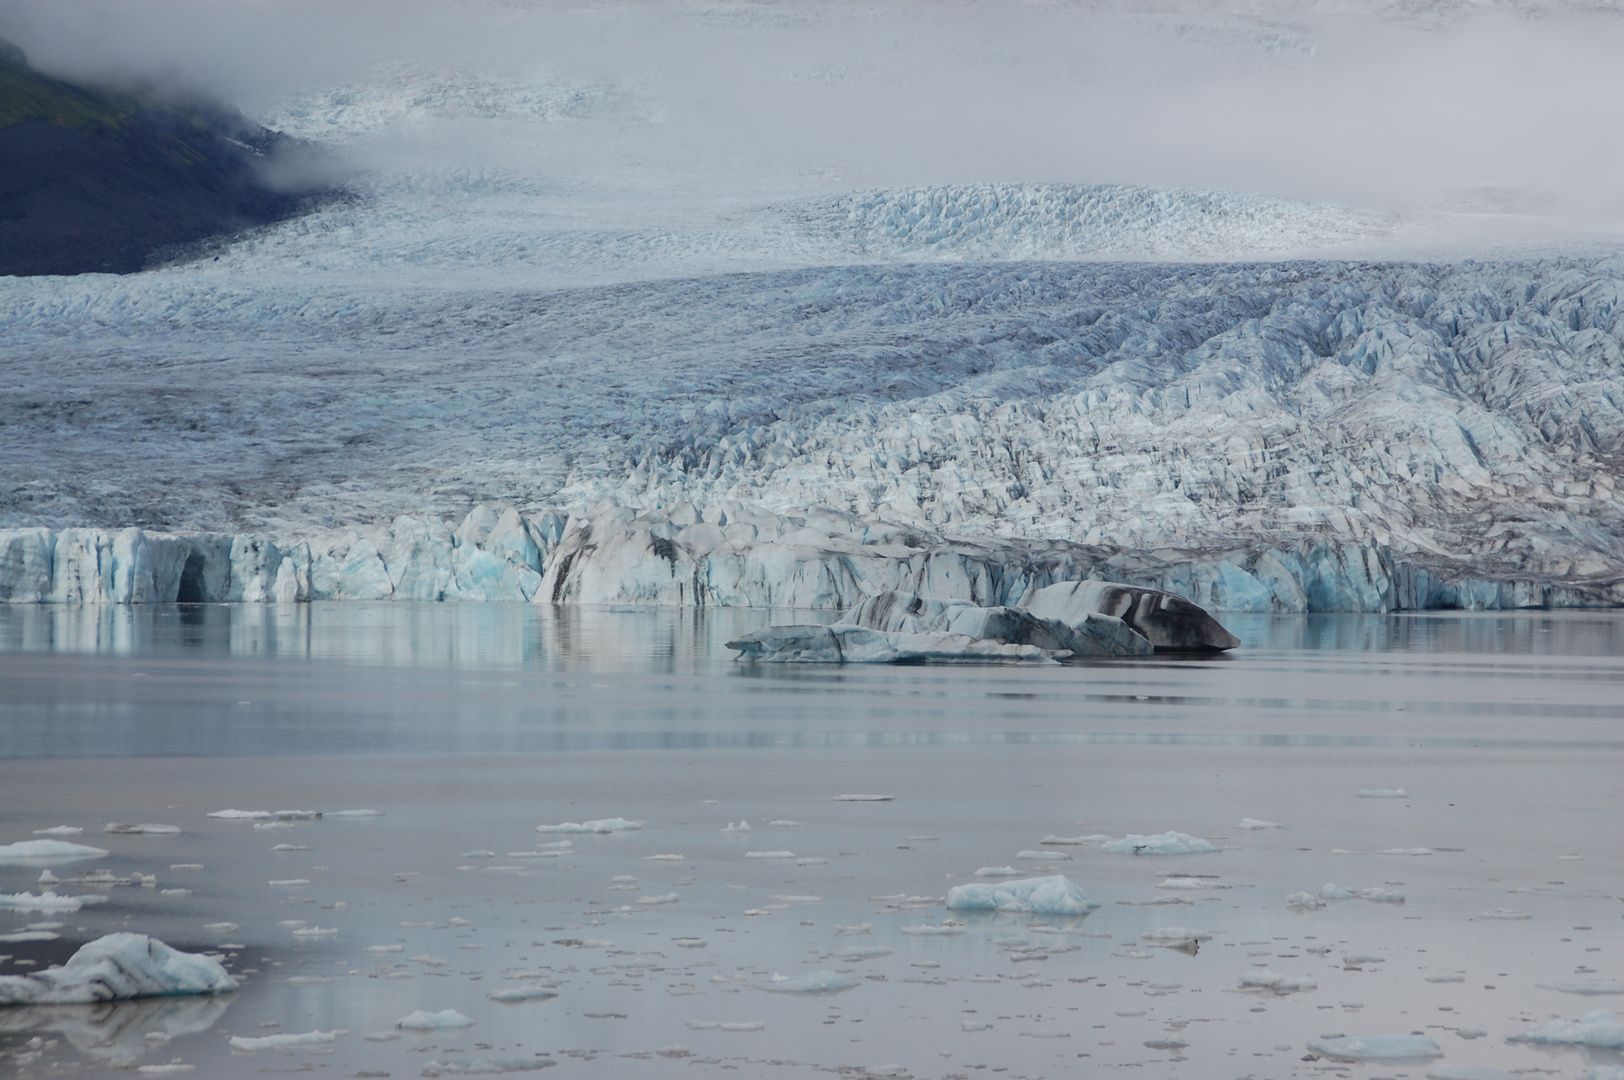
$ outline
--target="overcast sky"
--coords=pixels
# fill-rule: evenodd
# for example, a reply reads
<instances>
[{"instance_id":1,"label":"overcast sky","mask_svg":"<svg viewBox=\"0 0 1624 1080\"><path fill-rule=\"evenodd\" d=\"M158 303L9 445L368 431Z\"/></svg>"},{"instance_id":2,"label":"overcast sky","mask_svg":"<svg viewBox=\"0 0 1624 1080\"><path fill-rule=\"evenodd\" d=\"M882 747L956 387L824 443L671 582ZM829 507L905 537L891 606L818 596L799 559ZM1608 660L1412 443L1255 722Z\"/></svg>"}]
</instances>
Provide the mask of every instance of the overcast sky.
<instances>
[{"instance_id":1,"label":"overcast sky","mask_svg":"<svg viewBox=\"0 0 1624 1080\"><path fill-rule=\"evenodd\" d=\"M10 0L0 11L0 34L20 43L43 68L80 77L135 79L207 89L263 116L291 96L365 80L389 63L491 79L619 88L635 106L571 130L575 148L601 144L606 154L834 174L853 185L987 181L1129 183L1235 189L1351 202L1379 209L1415 207L1468 197L1580 219L1617 217L1624 204L1624 14L1519 5L1162 5L1156 15L1137 5L977 3L615 5L277 0Z\"/></svg>"}]
</instances>

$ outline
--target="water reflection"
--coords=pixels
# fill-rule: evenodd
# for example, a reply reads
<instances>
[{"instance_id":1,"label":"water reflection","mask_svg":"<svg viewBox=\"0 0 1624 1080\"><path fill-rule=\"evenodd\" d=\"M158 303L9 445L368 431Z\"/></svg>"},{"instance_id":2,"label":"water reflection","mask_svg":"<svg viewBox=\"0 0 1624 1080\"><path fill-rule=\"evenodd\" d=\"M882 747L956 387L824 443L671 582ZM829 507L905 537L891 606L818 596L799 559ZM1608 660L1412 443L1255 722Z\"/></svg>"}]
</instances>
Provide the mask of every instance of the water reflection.
<instances>
[{"instance_id":1,"label":"water reflection","mask_svg":"<svg viewBox=\"0 0 1624 1080\"><path fill-rule=\"evenodd\" d=\"M22 1006L0 1009L0 1038L9 1043L15 1037L59 1033L82 1053L118 1066L132 1065L151 1052L166 1058L165 1045L172 1039L205 1032L222 1020L235 996L153 998L82 1005Z\"/></svg>"}]
</instances>

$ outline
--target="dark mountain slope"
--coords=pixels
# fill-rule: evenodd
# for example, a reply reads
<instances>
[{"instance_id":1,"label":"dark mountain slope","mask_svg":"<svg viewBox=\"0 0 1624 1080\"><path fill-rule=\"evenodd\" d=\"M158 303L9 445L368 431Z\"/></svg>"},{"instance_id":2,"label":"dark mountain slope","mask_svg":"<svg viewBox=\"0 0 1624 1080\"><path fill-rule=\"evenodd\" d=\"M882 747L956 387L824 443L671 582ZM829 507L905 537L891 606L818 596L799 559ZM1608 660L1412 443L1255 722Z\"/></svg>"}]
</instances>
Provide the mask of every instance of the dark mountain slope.
<instances>
[{"instance_id":1,"label":"dark mountain slope","mask_svg":"<svg viewBox=\"0 0 1624 1080\"><path fill-rule=\"evenodd\" d=\"M79 87L34 71L17 48L0 41L0 276L139 271L158 251L292 216L322 188L318 182L270 184L273 171L288 175L293 159L310 152L307 146L260 127L234 111L217 105L170 105L128 94Z\"/></svg>"}]
</instances>

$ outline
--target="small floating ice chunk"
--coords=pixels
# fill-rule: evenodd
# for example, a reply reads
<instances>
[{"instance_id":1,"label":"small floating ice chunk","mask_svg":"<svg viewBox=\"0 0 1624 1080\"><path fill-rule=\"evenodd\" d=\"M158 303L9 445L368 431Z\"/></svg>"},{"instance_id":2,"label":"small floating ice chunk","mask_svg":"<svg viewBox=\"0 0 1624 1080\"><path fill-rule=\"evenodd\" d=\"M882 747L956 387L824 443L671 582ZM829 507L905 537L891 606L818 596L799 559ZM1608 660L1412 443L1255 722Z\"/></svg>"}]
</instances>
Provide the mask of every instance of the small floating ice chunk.
<instances>
[{"instance_id":1,"label":"small floating ice chunk","mask_svg":"<svg viewBox=\"0 0 1624 1080\"><path fill-rule=\"evenodd\" d=\"M1053 1038L1071 1038L1071 1032L1061 1029L1029 1029L1017 1032L1020 1036L1027 1037L1048 1039Z\"/></svg>"},{"instance_id":2,"label":"small floating ice chunk","mask_svg":"<svg viewBox=\"0 0 1624 1080\"><path fill-rule=\"evenodd\" d=\"M566 822L555 825L541 825L536 827L536 832L567 834L604 834L640 830L645 823L640 820L630 820L619 817L585 821L580 823Z\"/></svg>"},{"instance_id":3,"label":"small floating ice chunk","mask_svg":"<svg viewBox=\"0 0 1624 1080\"><path fill-rule=\"evenodd\" d=\"M797 858L793 852L785 851L762 851L758 852L747 852L744 857L748 859L792 859Z\"/></svg>"},{"instance_id":4,"label":"small floating ice chunk","mask_svg":"<svg viewBox=\"0 0 1624 1080\"><path fill-rule=\"evenodd\" d=\"M1624 994L1624 982L1616 981L1590 981L1586 982L1563 982L1547 984L1536 984L1539 988L1573 994L1591 996Z\"/></svg>"},{"instance_id":5,"label":"small floating ice chunk","mask_svg":"<svg viewBox=\"0 0 1624 1080\"><path fill-rule=\"evenodd\" d=\"M467 859L494 859L496 856L494 852L487 850L476 850L462 853L457 857Z\"/></svg>"},{"instance_id":6,"label":"small floating ice chunk","mask_svg":"<svg viewBox=\"0 0 1624 1080\"><path fill-rule=\"evenodd\" d=\"M35 836L56 836L79 835L85 831L82 827L62 825L32 831Z\"/></svg>"},{"instance_id":7,"label":"small floating ice chunk","mask_svg":"<svg viewBox=\"0 0 1624 1080\"><path fill-rule=\"evenodd\" d=\"M205 929L215 933L220 933L227 934L236 932L240 928L238 924L230 922L216 922L205 924Z\"/></svg>"},{"instance_id":8,"label":"small floating ice chunk","mask_svg":"<svg viewBox=\"0 0 1624 1080\"><path fill-rule=\"evenodd\" d=\"M1508 1041L1544 1045L1582 1045L1597 1048L1624 1049L1624 1026L1611 1010L1596 1010L1584 1014L1579 1022L1557 1020L1535 1026L1522 1033L1508 1036Z\"/></svg>"},{"instance_id":9,"label":"small floating ice chunk","mask_svg":"<svg viewBox=\"0 0 1624 1080\"><path fill-rule=\"evenodd\" d=\"M106 849L59 840L33 840L4 845L0 845L0 865L17 864L38 864L47 862L97 858L110 854Z\"/></svg>"},{"instance_id":10,"label":"small floating ice chunk","mask_svg":"<svg viewBox=\"0 0 1624 1080\"><path fill-rule=\"evenodd\" d=\"M1356 797L1368 799L1395 799L1407 797L1405 790L1400 788L1396 789L1376 788L1378 789L1359 789L1356 793Z\"/></svg>"},{"instance_id":11,"label":"small floating ice chunk","mask_svg":"<svg viewBox=\"0 0 1624 1080\"><path fill-rule=\"evenodd\" d=\"M994 1027L991 1023L971 1021L961 1021L961 1031L965 1033L972 1033L990 1030Z\"/></svg>"},{"instance_id":12,"label":"small floating ice chunk","mask_svg":"<svg viewBox=\"0 0 1624 1080\"><path fill-rule=\"evenodd\" d=\"M555 991L544 987L536 986L525 986L500 990L487 995L488 999L501 1003L518 1003L549 999L558 996Z\"/></svg>"},{"instance_id":13,"label":"small floating ice chunk","mask_svg":"<svg viewBox=\"0 0 1624 1080\"><path fill-rule=\"evenodd\" d=\"M636 902L639 905L648 906L674 904L680 901L679 894L673 892L668 894L650 895L644 895L639 897Z\"/></svg>"},{"instance_id":14,"label":"small floating ice chunk","mask_svg":"<svg viewBox=\"0 0 1624 1080\"><path fill-rule=\"evenodd\" d=\"M257 810L253 811L236 809L226 809L218 811L210 812L205 816L213 819L230 820L269 820L274 816L268 811Z\"/></svg>"},{"instance_id":15,"label":"small floating ice chunk","mask_svg":"<svg viewBox=\"0 0 1624 1080\"><path fill-rule=\"evenodd\" d=\"M797 821L782 819L777 819L768 822L769 826L774 827L803 827L803 823Z\"/></svg>"},{"instance_id":16,"label":"small floating ice chunk","mask_svg":"<svg viewBox=\"0 0 1624 1080\"><path fill-rule=\"evenodd\" d=\"M477 1059L470 1061L426 1062L420 1074L427 1079L446 1075L502 1075L538 1071L557 1064L552 1058L544 1057L509 1059Z\"/></svg>"},{"instance_id":17,"label":"small floating ice chunk","mask_svg":"<svg viewBox=\"0 0 1624 1080\"><path fill-rule=\"evenodd\" d=\"M1017 877L1026 872L1010 866L1002 867L983 867L976 870L973 875L980 878L998 878Z\"/></svg>"},{"instance_id":18,"label":"small floating ice chunk","mask_svg":"<svg viewBox=\"0 0 1624 1080\"><path fill-rule=\"evenodd\" d=\"M910 936L950 936L965 933L964 927L956 925L940 925L922 924L915 926L905 926L901 928L902 934Z\"/></svg>"},{"instance_id":19,"label":"small floating ice chunk","mask_svg":"<svg viewBox=\"0 0 1624 1080\"><path fill-rule=\"evenodd\" d=\"M281 843L273 846L272 851L278 853L303 852L312 850L310 846Z\"/></svg>"},{"instance_id":20,"label":"small floating ice chunk","mask_svg":"<svg viewBox=\"0 0 1624 1080\"><path fill-rule=\"evenodd\" d=\"M1436 1065L1430 1068L1424 1074L1425 1080L1519 1080L1519 1074L1509 1071L1489 1067L1475 1066Z\"/></svg>"},{"instance_id":21,"label":"small floating ice chunk","mask_svg":"<svg viewBox=\"0 0 1624 1080\"><path fill-rule=\"evenodd\" d=\"M1274 822L1246 817L1239 823L1238 827L1244 830L1252 831L1284 828L1281 823Z\"/></svg>"},{"instance_id":22,"label":"small floating ice chunk","mask_svg":"<svg viewBox=\"0 0 1624 1080\"><path fill-rule=\"evenodd\" d=\"M447 1009L432 1013L419 1009L395 1022L395 1027L400 1029L426 1031L430 1030L462 1028L470 1026L475 1022L454 1009Z\"/></svg>"},{"instance_id":23,"label":"small floating ice chunk","mask_svg":"<svg viewBox=\"0 0 1624 1080\"><path fill-rule=\"evenodd\" d=\"M50 930L36 930L32 929L0 934L0 943L21 943L50 941L59 939L60 935ZM4 990L0 990L2 996Z\"/></svg>"},{"instance_id":24,"label":"small floating ice chunk","mask_svg":"<svg viewBox=\"0 0 1624 1080\"><path fill-rule=\"evenodd\" d=\"M1051 834L1042 838L1039 843L1045 845L1078 846L1090 843L1102 843L1114 839L1106 834L1094 834L1086 836L1070 837L1063 837Z\"/></svg>"},{"instance_id":25,"label":"small floating ice chunk","mask_svg":"<svg viewBox=\"0 0 1624 1080\"><path fill-rule=\"evenodd\" d=\"M0 1005L49 1004L83 1004L143 997L221 993L237 989L238 983L217 961L205 956L182 952L144 934L119 933L105 936L83 946L62 966L22 976L0 976Z\"/></svg>"},{"instance_id":26,"label":"small floating ice chunk","mask_svg":"<svg viewBox=\"0 0 1624 1080\"><path fill-rule=\"evenodd\" d=\"M398 954L404 952L404 944L398 944L366 946L363 951L367 953L380 955L387 954Z\"/></svg>"},{"instance_id":27,"label":"small floating ice chunk","mask_svg":"<svg viewBox=\"0 0 1624 1080\"><path fill-rule=\"evenodd\" d=\"M1378 854L1389 855L1420 856L1428 856L1434 854L1431 849L1423 847L1401 848L1395 848L1383 849L1377 852Z\"/></svg>"},{"instance_id":28,"label":"small floating ice chunk","mask_svg":"<svg viewBox=\"0 0 1624 1080\"><path fill-rule=\"evenodd\" d=\"M1206 890L1227 889L1229 886L1219 884L1202 878L1186 877L1169 877L1157 885L1157 889L1182 890Z\"/></svg>"},{"instance_id":29,"label":"small floating ice chunk","mask_svg":"<svg viewBox=\"0 0 1624 1080\"><path fill-rule=\"evenodd\" d=\"M751 831L751 827L747 820L742 820L736 824L731 822L720 831L727 833Z\"/></svg>"},{"instance_id":30,"label":"small floating ice chunk","mask_svg":"<svg viewBox=\"0 0 1624 1080\"><path fill-rule=\"evenodd\" d=\"M821 897L812 895L790 894L775 894L768 897L772 900L783 903L797 904L814 903L821 902Z\"/></svg>"},{"instance_id":31,"label":"small floating ice chunk","mask_svg":"<svg viewBox=\"0 0 1624 1080\"><path fill-rule=\"evenodd\" d=\"M324 812L323 816L327 818L370 818L384 816L381 812L370 809L350 809L352 810L328 811Z\"/></svg>"},{"instance_id":32,"label":"small floating ice chunk","mask_svg":"<svg viewBox=\"0 0 1624 1080\"><path fill-rule=\"evenodd\" d=\"M1131 834L1121 839L1111 841L1103 845L1104 852L1138 855L1182 855L1217 852L1217 848L1209 842L1182 832L1170 831L1151 835Z\"/></svg>"},{"instance_id":33,"label":"small floating ice chunk","mask_svg":"<svg viewBox=\"0 0 1624 1080\"><path fill-rule=\"evenodd\" d=\"M829 859L820 857L803 857L795 860L795 865L803 867L821 865L826 865Z\"/></svg>"},{"instance_id":34,"label":"small floating ice chunk","mask_svg":"<svg viewBox=\"0 0 1624 1080\"><path fill-rule=\"evenodd\" d=\"M114 823L108 823L104 828L104 832L117 835L174 835L182 832L179 827L170 825L147 823L136 824Z\"/></svg>"},{"instance_id":35,"label":"small floating ice chunk","mask_svg":"<svg viewBox=\"0 0 1624 1080\"><path fill-rule=\"evenodd\" d=\"M161 890L159 895L170 897L184 897L192 895L192 890L185 888L170 888Z\"/></svg>"},{"instance_id":36,"label":"small floating ice chunk","mask_svg":"<svg viewBox=\"0 0 1624 1080\"><path fill-rule=\"evenodd\" d=\"M1321 896L1304 891L1288 894L1285 901L1288 907L1304 911L1324 909L1327 905L1327 901Z\"/></svg>"},{"instance_id":37,"label":"small floating ice chunk","mask_svg":"<svg viewBox=\"0 0 1624 1080\"><path fill-rule=\"evenodd\" d=\"M950 910L993 910L1052 915L1081 915L1100 907L1080 888L1061 874L993 883L971 883L954 887L949 892L945 905Z\"/></svg>"},{"instance_id":38,"label":"small floating ice chunk","mask_svg":"<svg viewBox=\"0 0 1624 1080\"><path fill-rule=\"evenodd\" d=\"M154 1076L177 1075L195 1070L196 1066L176 1060L165 1064L149 1064L136 1067L134 1071L137 1075L148 1076Z\"/></svg>"},{"instance_id":39,"label":"small floating ice chunk","mask_svg":"<svg viewBox=\"0 0 1624 1080\"><path fill-rule=\"evenodd\" d=\"M1069 860L1073 857L1069 853L1055 851L1051 852L1036 850L1026 850L1017 853L1016 858L1024 860L1045 860L1050 861Z\"/></svg>"},{"instance_id":40,"label":"small floating ice chunk","mask_svg":"<svg viewBox=\"0 0 1624 1080\"><path fill-rule=\"evenodd\" d=\"M879 946L852 946L833 951L830 955L835 958L845 960L860 960L875 959L891 955L895 952L889 947Z\"/></svg>"},{"instance_id":41,"label":"small floating ice chunk","mask_svg":"<svg viewBox=\"0 0 1624 1080\"><path fill-rule=\"evenodd\" d=\"M1211 940L1214 936L1212 932L1181 927L1165 927L1141 933L1141 939L1158 944L1167 944L1192 942L1203 943Z\"/></svg>"},{"instance_id":42,"label":"small floating ice chunk","mask_svg":"<svg viewBox=\"0 0 1624 1080\"><path fill-rule=\"evenodd\" d=\"M99 895L69 896L60 896L52 890L43 890L39 895L23 892L15 894L0 894L0 908L28 911L78 911L82 906L105 903L108 897Z\"/></svg>"},{"instance_id":43,"label":"small floating ice chunk","mask_svg":"<svg viewBox=\"0 0 1624 1080\"><path fill-rule=\"evenodd\" d=\"M287 984L293 986L326 985L331 983L331 978L326 976L293 976L286 980Z\"/></svg>"},{"instance_id":44,"label":"small floating ice chunk","mask_svg":"<svg viewBox=\"0 0 1624 1080\"><path fill-rule=\"evenodd\" d=\"M1277 994L1286 994L1294 992L1316 989L1318 984L1312 979L1305 977L1292 977L1266 969L1262 969L1245 973L1238 979L1238 985L1243 989L1254 989L1271 991Z\"/></svg>"},{"instance_id":45,"label":"small floating ice chunk","mask_svg":"<svg viewBox=\"0 0 1624 1080\"><path fill-rule=\"evenodd\" d=\"M1357 953L1345 953L1342 958L1343 964L1349 968L1366 964L1385 963L1385 957L1371 954Z\"/></svg>"},{"instance_id":46,"label":"small floating ice chunk","mask_svg":"<svg viewBox=\"0 0 1624 1080\"><path fill-rule=\"evenodd\" d=\"M881 802L894 801L894 795L870 794L843 794L834 797L834 801L849 802Z\"/></svg>"},{"instance_id":47,"label":"small floating ice chunk","mask_svg":"<svg viewBox=\"0 0 1624 1080\"><path fill-rule=\"evenodd\" d=\"M235 1036L228 1041L231 1049L243 1052L248 1052L295 1047L324 1045L334 1043L339 1034L345 1034L341 1030L325 1031L318 1030L300 1034L277 1034L262 1036Z\"/></svg>"},{"instance_id":48,"label":"small floating ice chunk","mask_svg":"<svg viewBox=\"0 0 1624 1080\"><path fill-rule=\"evenodd\" d=\"M838 993L859 986L863 980L826 969L791 977L776 975L766 982L755 984L758 989L775 993L804 994L829 994Z\"/></svg>"},{"instance_id":49,"label":"small floating ice chunk","mask_svg":"<svg viewBox=\"0 0 1624 1080\"><path fill-rule=\"evenodd\" d=\"M679 854L671 853L648 855L642 857L644 861L677 862L681 862L686 860L686 856Z\"/></svg>"},{"instance_id":50,"label":"small floating ice chunk","mask_svg":"<svg viewBox=\"0 0 1624 1080\"><path fill-rule=\"evenodd\" d=\"M336 928L306 927L291 931L294 937L306 940L323 938L336 937L340 931Z\"/></svg>"},{"instance_id":51,"label":"small floating ice chunk","mask_svg":"<svg viewBox=\"0 0 1624 1080\"><path fill-rule=\"evenodd\" d=\"M723 1022L718 1025L719 1030L733 1032L752 1032L765 1030L766 1024L761 1021L747 1021L745 1022Z\"/></svg>"},{"instance_id":52,"label":"small floating ice chunk","mask_svg":"<svg viewBox=\"0 0 1624 1080\"><path fill-rule=\"evenodd\" d=\"M1309 1050L1335 1059L1393 1061L1424 1060L1443 1056L1443 1052L1432 1037L1424 1035L1398 1034L1364 1036L1348 1036L1318 1039L1307 1044Z\"/></svg>"},{"instance_id":53,"label":"small floating ice chunk","mask_svg":"<svg viewBox=\"0 0 1624 1080\"><path fill-rule=\"evenodd\" d=\"M1532 918L1531 914L1524 911L1502 908L1484 910L1478 914L1478 919L1514 921L1527 920Z\"/></svg>"},{"instance_id":54,"label":"small floating ice chunk","mask_svg":"<svg viewBox=\"0 0 1624 1080\"><path fill-rule=\"evenodd\" d=\"M277 879L268 881L269 885L275 887L297 887L310 885L309 879Z\"/></svg>"},{"instance_id":55,"label":"small floating ice chunk","mask_svg":"<svg viewBox=\"0 0 1624 1080\"><path fill-rule=\"evenodd\" d=\"M1465 980L1465 976L1460 974L1442 974L1440 975L1427 976L1425 981L1436 984L1451 983L1463 983Z\"/></svg>"}]
</instances>

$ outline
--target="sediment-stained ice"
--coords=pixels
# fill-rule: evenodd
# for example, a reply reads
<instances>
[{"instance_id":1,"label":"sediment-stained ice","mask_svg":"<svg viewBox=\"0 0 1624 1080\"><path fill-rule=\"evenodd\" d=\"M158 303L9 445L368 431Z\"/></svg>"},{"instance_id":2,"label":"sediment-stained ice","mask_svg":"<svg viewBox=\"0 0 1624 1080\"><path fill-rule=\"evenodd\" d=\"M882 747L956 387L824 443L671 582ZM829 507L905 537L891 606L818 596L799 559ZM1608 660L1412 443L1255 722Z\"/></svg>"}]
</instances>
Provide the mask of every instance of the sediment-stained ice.
<instances>
[{"instance_id":1,"label":"sediment-stained ice","mask_svg":"<svg viewBox=\"0 0 1624 1080\"><path fill-rule=\"evenodd\" d=\"M999 911L1054 915L1084 915L1101 905L1063 875L997 882L993 884L973 883L951 887L946 900L946 908L956 911Z\"/></svg>"},{"instance_id":2,"label":"sediment-stained ice","mask_svg":"<svg viewBox=\"0 0 1624 1080\"><path fill-rule=\"evenodd\" d=\"M0 1005L83 1004L155 996L224 993L238 988L238 983L219 962L205 956L182 952L144 934L118 933L102 937L81 947L63 966L21 976L0 976Z\"/></svg>"}]
</instances>

